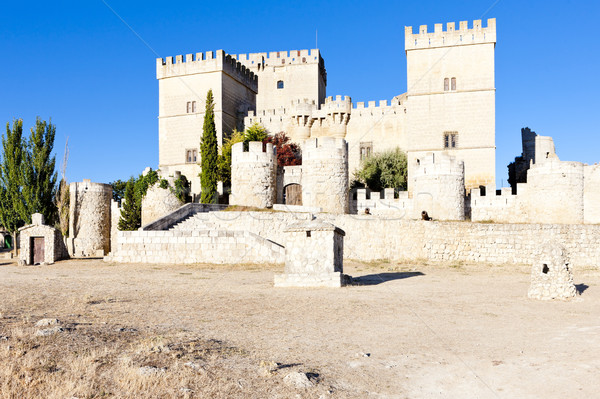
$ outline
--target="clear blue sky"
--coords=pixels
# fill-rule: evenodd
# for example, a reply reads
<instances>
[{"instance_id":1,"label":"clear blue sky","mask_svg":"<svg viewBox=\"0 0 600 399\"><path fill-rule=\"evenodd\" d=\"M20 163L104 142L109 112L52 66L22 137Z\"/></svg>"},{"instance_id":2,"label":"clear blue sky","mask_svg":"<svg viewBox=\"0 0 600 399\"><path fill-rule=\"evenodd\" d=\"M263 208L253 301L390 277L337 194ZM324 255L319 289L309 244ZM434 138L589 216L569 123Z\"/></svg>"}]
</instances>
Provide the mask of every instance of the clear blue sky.
<instances>
[{"instance_id":1,"label":"clear blue sky","mask_svg":"<svg viewBox=\"0 0 600 399\"><path fill-rule=\"evenodd\" d=\"M252 2L246 1L105 1L138 34L139 38L100 0L56 1L4 2L0 16L0 50L3 60L0 66L0 122L5 123L22 117L26 129L32 126L37 115L45 119L50 117L57 126L56 149L58 165L62 157L65 140L69 137L70 156L67 175L69 181L80 181L84 178L106 182L139 174L145 166L158 167L158 84L155 78L155 58L219 49L235 54L252 52L315 48L315 29L328 73L327 95L350 95L354 101L389 99L406 91L406 60L404 50L404 26L414 26L464 20L497 18L496 75L496 107L497 183L506 182L506 165L521 152L520 127L528 126L539 134L553 136L561 159L592 163L600 161L600 101L596 98L600 92L600 49L597 26L600 13L599 2L554 1L422 1L418 2L316 1L291 2L277 1Z\"/></svg>"}]
</instances>

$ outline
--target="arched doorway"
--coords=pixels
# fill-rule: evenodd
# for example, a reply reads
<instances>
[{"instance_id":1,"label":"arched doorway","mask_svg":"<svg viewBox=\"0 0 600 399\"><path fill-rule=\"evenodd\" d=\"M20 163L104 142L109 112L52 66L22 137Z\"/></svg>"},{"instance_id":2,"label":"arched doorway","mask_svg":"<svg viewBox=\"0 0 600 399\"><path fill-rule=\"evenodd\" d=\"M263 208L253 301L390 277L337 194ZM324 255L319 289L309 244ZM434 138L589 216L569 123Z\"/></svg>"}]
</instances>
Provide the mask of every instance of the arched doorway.
<instances>
[{"instance_id":1,"label":"arched doorway","mask_svg":"<svg viewBox=\"0 0 600 399\"><path fill-rule=\"evenodd\" d=\"M284 187L284 203L287 205L302 205L302 188L300 184L290 184Z\"/></svg>"}]
</instances>

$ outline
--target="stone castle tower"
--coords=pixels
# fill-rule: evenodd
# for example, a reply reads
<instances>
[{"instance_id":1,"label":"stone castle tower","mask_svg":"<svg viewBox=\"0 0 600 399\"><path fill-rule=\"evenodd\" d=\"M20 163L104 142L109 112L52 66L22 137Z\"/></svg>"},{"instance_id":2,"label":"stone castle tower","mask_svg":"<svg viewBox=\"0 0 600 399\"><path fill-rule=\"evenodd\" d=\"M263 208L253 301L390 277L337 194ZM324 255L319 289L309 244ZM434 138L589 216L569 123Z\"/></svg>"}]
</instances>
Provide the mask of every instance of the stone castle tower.
<instances>
[{"instance_id":1,"label":"stone castle tower","mask_svg":"<svg viewBox=\"0 0 600 399\"><path fill-rule=\"evenodd\" d=\"M243 142L233 144L232 151L231 187L230 204L264 208L271 207L275 203L276 195L276 175L277 161L274 148L272 143L263 144L262 142L249 142L248 149L249 150L245 151Z\"/></svg>"}]
</instances>

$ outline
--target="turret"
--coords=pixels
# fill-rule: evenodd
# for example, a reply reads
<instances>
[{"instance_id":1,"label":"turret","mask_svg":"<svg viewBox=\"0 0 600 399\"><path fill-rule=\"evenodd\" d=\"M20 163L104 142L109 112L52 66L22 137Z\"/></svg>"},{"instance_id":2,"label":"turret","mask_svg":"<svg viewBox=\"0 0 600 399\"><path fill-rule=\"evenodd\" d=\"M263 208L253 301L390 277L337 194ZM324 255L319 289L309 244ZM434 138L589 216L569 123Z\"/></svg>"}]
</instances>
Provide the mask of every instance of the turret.
<instances>
[{"instance_id":1,"label":"turret","mask_svg":"<svg viewBox=\"0 0 600 399\"><path fill-rule=\"evenodd\" d=\"M233 144L232 151L231 188L230 204L263 208L271 208L276 198L276 169L277 165L276 154L276 150L271 143L264 144L261 142L250 142L246 151L244 148L244 142Z\"/></svg>"},{"instance_id":2,"label":"turret","mask_svg":"<svg viewBox=\"0 0 600 399\"><path fill-rule=\"evenodd\" d=\"M329 129L329 135L338 138L345 138L347 129L347 125L349 121L352 108L351 98L348 95L343 97L338 95L334 100L331 96L326 98L322 108L327 116L327 122Z\"/></svg>"}]
</instances>

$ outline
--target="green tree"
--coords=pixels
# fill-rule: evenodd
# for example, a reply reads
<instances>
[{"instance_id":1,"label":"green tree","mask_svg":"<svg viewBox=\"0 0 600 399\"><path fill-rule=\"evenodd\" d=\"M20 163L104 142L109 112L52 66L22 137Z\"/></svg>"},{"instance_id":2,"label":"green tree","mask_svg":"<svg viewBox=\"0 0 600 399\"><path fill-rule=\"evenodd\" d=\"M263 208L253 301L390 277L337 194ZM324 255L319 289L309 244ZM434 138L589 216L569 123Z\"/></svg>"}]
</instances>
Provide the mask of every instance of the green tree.
<instances>
[{"instance_id":1,"label":"green tree","mask_svg":"<svg viewBox=\"0 0 600 399\"><path fill-rule=\"evenodd\" d=\"M366 184L372 191L380 191L385 188L394 188L402 190L406 190L407 174L407 161L406 154L398 148L374 154L362 161L361 168L355 174L356 179L362 183Z\"/></svg>"},{"instance_id":2,"label":"green tree","mask_svg":"<svg viewBox=\"0 0 600 399\"><path fill-rule=\"evenodd\" d=\"M127 183L126 181L123 181L119 179L109 183L111 186L113 190L113 194L112 194L114 202L115 201L120 201L124 198L124 194Z\"/></svg>"},{"instance_id":3,"label":"green tree","mask_svg":"<svg viewBox=\"0 0 600 399\"><path fill-rule=\"evenodd\" d=\"M55 170L56 159L52 154L56 130L56 126L49 122L43 121L38 117L27 142L27 149L23 154L23 182L22 191L26 205L28 215L35 213L42 213L49 224L53 224L57 219L57 208L54 201L56 193L57 174Z\"/></svg>"},{"instance_id":4,"label":"green tree","mask_svg":"<svg viewBox=\"0 0 600 399\"><path fill-rule=\"evenodd\" d=\"M135 191L136 181L132 176L128 182L127 182L124 194L124 203L122 204L121 215L118 224L118 229L122 231L130 231L137 230L141 224L141 208L135 197Z\"/></svg>"},{"instance_id":5,"label":"green tree","mask_svg":"<svg viewBox=\"0 0 600 399\"><path fill-rule=\"evenodd\" d=\"M244 141L244 133L234 130L229 138L225 138L221 149L221 155L219 155L218 165L219 167L219 180L223 182L224 185L231 185L231 170L232 150L232 146L236 143Z\"/></svg>"},{"instance_id":6,"label":"green tree","mask_svg":"<svg viewBox=\"0 0 600 399\"><path fill-rule=\"evenodd\" d=\"M2 136L2 149L0 169L0 222L5 229L13 234L13 251L16 247L16 235L18 228L23 226L30 218L27 214L27 207L22 195L23 173L23 161L25 150L25 144L22 135L22 119L13 120L12 130L7 122L6 134Z\"/></svg>"},{"instance_id":7,"label":"green tree","mask_svg":"<svg viewBox=\"0 0 600 399\"><path fill-rule=\"evenodd\" d=\"M244 133L244 144L247 149L249 141L258 141L263 142L269 136L265 128L257 122L256 122L246 129Z\"/></svg>"},{"instance_id":8,"label":"green tree","mask_svg":"<svg viewBox=\"0 0 600 399\"><path fill-rule=\"evenodd\" d=\"M214 116L214 103L212 90L209 90L207 95L202 138L200 145L201 153L201 203L215 203L217 192L218 170L218 146Z\"/></svg>"}]
</instances>

